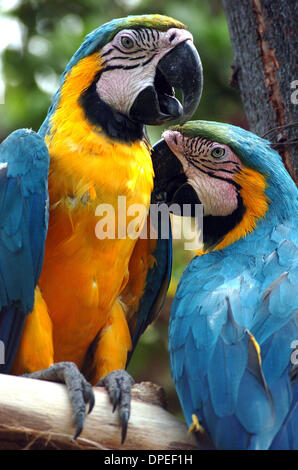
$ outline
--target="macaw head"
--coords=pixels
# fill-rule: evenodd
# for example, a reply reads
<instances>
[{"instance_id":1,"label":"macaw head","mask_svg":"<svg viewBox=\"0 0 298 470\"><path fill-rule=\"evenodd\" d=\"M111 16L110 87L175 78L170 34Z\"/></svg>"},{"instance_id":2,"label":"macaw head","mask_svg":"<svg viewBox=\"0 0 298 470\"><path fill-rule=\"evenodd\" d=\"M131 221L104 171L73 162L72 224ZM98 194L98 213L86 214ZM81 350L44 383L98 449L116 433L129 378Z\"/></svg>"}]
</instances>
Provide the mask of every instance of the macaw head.
<instances>
[{"instance_id":1,"label":"macaw head","mask_svg":"<svg viewBox=\"0 0 298 470\"><path fill-rule=\"evenodd\" d=\"M143 15L117 19L105 24L86 36L85 40L69 62L61 79L60 86L48 115L52 115L58 107L65 106L69 111L65 113L65 121L74 106L79 106L89 122L105 131L108 136L122 140L133 141L143 135L144 124L157 125L177 119L185 121L194 113L200 99L202 88L202 66L190 32L178 21L162 15ZM176 99L174 87L182 91L182 104Z\"/></svg>"},{"instance_id":2,"label":"macaw head","mask_svg":"<svg viewBox=\"0 0 298 470\"><path fill-rule=\"evenodd\" d=\"M290 216L294 205L297 209L297 187L285 169L278 153L272 149L269 142L248 131L232 125L215 122L193 121L180 126L175 126L164 132L163 137L153 148L152 158L156 176L154 193L158 200L158 194L165 194L166 203L191 204L203 204L204 219L203 226L204 250L221 249L255 230L260 221L274 217L280 220Z\"/></svg>"}]
</instances>

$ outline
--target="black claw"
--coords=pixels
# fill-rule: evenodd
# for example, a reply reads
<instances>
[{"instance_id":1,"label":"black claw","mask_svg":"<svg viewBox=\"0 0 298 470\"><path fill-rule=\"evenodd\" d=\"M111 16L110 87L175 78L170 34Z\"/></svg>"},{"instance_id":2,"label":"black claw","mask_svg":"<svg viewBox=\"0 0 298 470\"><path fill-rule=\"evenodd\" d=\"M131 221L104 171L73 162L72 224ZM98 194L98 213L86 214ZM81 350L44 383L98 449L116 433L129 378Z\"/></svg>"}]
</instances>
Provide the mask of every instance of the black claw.
<instances>
[{"instance_id":1,"label":"black claw","mask_svg":"<svg viewBox=\"0 0 298 470\"><path fill-rule=\"evenodd\" d=\"M120 403L121 399L121 391L120 386L119 388L115 388L112 393L112 396L111 401L113 405L113 414L116 409L118 404Z\"/></svg>"},{"instance_id":2,"label":"black claw","mask_svg":"<svg viewBox=\"0 0 298 470\"><path fill-rule=\"evenodd\" d=\"M84 400L87 406L88 403L89 405L88 414L90 414L95 404L95 396L91 385L87 382L86 383L83 391L84 395Z\"/></svg>"},{"instance_id":3,"label":"black claw","mask_svg":"<svg viewBox=\"0 0 298 470\"><path fill-rule=\"evenodd\" d=\"M127 431L130 414L131 388L134 382L132 378L126 371L122 370L115 370L100 380L98 384L100 386L104 386L107 390L113 407L112 410L114 412L118 406L119 407L119 411L121 426L121 444L123 444L126 438Z\"/></svg>"},{"instance_id":4,"label":"black claw","mask_svg":"<svg viewBox=\"0 0 298 470\"><path fill-rule=\"evenodd\" d=\"M122 427L121 440L121 444L124 444L126 437L128 424L128 420L127 422L122 423Z\"/></svg>"},{"instance_id":5,"label":"black claw","mask_svg":"<svg viewBox=\"0 0 298 470\"><path fill-rule=\"evenodd\" d=\"M85 416L81 414L80 414L78 418L77 417L75 421L76 425L76 431L73 437L73 441L74 441L78 438L81 433L83 429L85 418Z\"/></svg>"},{"instance_id":6,"label":"black claw","mask_svg":"<svg viewBox=\"0 0 298 470\"><path fill-rule=\"evenodd\" d=\"M95 403L95 398L93 393L92 397L90 397L89 404L88 414L90 414L94 407Z\"/></svg>"},{"instance_id":7,"label":"black claw","mask_svg":"<svg viewBox=\"0 0 298 470\"><path fill-rule=\"evenodd\" d=\"M121 415L122 430L121 439L121 444L123 444L126 438L128 423L130 415L130 411L124 411L126 412L122 412Z\"/></svg>"}]
</instances>

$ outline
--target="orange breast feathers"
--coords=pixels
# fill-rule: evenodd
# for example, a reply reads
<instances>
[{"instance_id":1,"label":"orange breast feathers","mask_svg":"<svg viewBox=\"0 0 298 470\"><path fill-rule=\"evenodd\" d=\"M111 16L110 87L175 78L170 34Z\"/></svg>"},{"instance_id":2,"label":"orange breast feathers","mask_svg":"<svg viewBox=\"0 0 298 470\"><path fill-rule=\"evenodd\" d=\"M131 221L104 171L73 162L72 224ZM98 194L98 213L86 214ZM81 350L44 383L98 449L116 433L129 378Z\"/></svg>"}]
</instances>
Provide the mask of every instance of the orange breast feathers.
<instances>
[{"instance_id":1,"label":"orange breast feathers","mask_svg":"<svg viewBox=\"0 0 298 470\"><path fill-rule=\"evenodd\" d=\"M98 376L114 368L117 361L121 367L127 350L130 346L130 339L125 317L126 306L118 300L130 277L129 264L136 242L135 238L126 237L121 239L97 239L96 228L99 220L98 209L103 203L114 209L116 236L119 222L118 205L118 196L124 197L127 209L134 204L140 204L148 209L153 185L153 169L148 145L144 140L129 144L112 141L86 120L83 109L78 105L78 98L82 92L82 81L86 85L86 80L81 80L81 73L90 74L90 84L99 69L98 56L94 54L80 62L71 72L61 90L61 99L58 107L51 119L51 135L46 138L51 158L49 179L50 209L49 229L46 244L44 263L39 285L53 325L54 361L67 360L74 361L80 368L83 364L86 352L91 343L100 331L107 333L114 323L119 321L118 332L125 346L125 353L115 352L112 366L105 362L104 369L96 371ZM97 349L102 352L104 340ZM133 215L127 218L127 223L132 221ZM117 353L121 359L114 361ZM110 343L111 352L116 348ZM146 221L144 216L139 225ZM123 313L119 315L119 307Z\"/></svg>"}]
</instances>

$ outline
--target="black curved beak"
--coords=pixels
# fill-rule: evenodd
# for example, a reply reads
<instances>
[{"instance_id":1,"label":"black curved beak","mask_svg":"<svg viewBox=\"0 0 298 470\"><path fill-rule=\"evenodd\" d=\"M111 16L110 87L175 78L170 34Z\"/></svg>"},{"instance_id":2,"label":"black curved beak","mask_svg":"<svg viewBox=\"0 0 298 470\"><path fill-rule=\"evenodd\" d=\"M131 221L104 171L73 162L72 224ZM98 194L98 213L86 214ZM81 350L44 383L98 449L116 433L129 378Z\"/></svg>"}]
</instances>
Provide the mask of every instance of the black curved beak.
<instances>
[{"instance_id":1,"label":"black curved beak","mask_svg":"<svg viewBox=\"0 0 298 470\"><path fill-rule=\"evenodd\" d=\"M157 67L171 86L179 89L182 91L183 101L182 103L183 111L181 122L183 124L192 117L199 103L201 97L203 86L203 73L201 61L198 52L192 42L188 41L185 41L176 46L176 47L162 58Z\"/></svg>"},{"instance_id":2,"label":"black curved beak","mask_svg":"<svg viewBox=\"0 0 298 470\"><path fill-rule=\"evenodd\" d=\"M179 44L164 56L157 65L154 86L149 86L140 92L135 101L130 111L130 119L150 125L160 125L178 119L183 123L190 119L197 107L200 101L203 85L203 72L200 57L193 43L187 40ZM174 87L182 91L182 105L175 97Z\"/></svg>"},{"instance_id":3,"label":"black curved beak","mask_svg":"<svg viewBox=\"0 0 298 470\"><path fill-rule=\"evenodd\" d=\"M154 204L164 203L168 205L177 204L181 207L185 204L190 205L192 210L196 204L200 204L197 194L191 185L187 183L187 179L183 170L181 163L168 146L165 140L161 138L153 147L151 155L155 174L154 183L154 187L151 198L151 203Z\"/></svg>"},{"instance_id":4,"label":"black curved beak","mask_svg":"<svg viewBox=\"0 0 298 470\"><path fill-rule=\"evenodd\" d=\"M154 188L152 194L152 203L161 203L159 202L171 203L174 194L178 188L186 182L186 177L184 173L183 168L180 162L170 149L163 138L153 146L151 156L155 175L154 182Z\"/></svg>"}]
</instances>

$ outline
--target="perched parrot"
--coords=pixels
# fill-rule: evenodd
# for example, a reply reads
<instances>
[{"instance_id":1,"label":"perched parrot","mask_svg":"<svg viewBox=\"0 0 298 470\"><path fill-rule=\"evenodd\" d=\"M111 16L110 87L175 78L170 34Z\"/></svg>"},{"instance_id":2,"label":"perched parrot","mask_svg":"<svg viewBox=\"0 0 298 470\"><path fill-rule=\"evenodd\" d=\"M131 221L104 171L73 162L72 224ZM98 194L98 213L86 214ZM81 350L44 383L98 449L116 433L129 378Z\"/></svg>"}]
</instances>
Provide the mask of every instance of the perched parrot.
<instances>
[{"instance_id":1,"label":"perched parrot","mask_svg":"<svg viewBox=\"0 0 298 470\"><path fill-rule=\"evenodd\" d=\"M270 147L270 142L236 126L214 122L195 121L170 128L154 148L152 157L160 178L155 189L167 193L166 200L180 204L203 204L203 249L192 260L182 275L171 310L169 333L169 351L172 375L186 420L191 429L204 429L217 449L298 449L298 378L298 313L298 189L285 169L278 153Z\"/></svg>"},{"instance_id":2,"label":"perched parrot","mask_svg":"<svg viewBox=\"0 0 298 470\"><path fill-rule=\"evenodd\" d=\"M119 196L124 197L127 209L135 203L149 209L154 175L145 125L158 125L176 119L187 120L198 106L202 87L202 66L190 32L179 21L160 15L147 15L116 19L100 27L88 35L66 67L46 118L39 131L40 140L44 139L50 155L48 186L49 192L49 222L42 269L33 305L33 290L41 268L34 257L41 263L45 229L40 229L41 219L28 218L40 235L32 260L16 262L14 247L8 244L6 234L11 232L11 217L4 217L4 244L0 252L0 264L5 259L5 268L0 279L0 292L24 274L24 290L9 291L0 304L0 339L9 344L10 362L0 366L0 372L28 375L40 379L66 382L73 403L77 437L83 427L86 403L92 408L94 397L89 383L105 385L115 408L118 404L124 440L129 417L131 378L124 370L140 336L157 314L169 283L170 269L170 240L128 237L126 227L133 217L118 212ZM116 237L99 238L96 231L99 220L97 209L107 204L115 210ZM25 158L30 157L34 147L20 145L17 135L10 138L12 165L21 151ZM0 198L0 213L6 215L10 211L5 200ZM25 194L15 201L17 211L26 203ZM183 104L175 98L174 87L182 90ZM47 154L41 141L33 155ZM28 245L21 249L21 255L27 256ZM29 279L26 269L33 271L34 277ZM147 214L140 223L140 230L145 224ZM14 316L7 321L8 313L12 310ZM120 227L124 215L125 231ZM21 222L26 229L27 218ZM123 232L117 238L119 226ZM17 271L23 262L22 271ZM4 168L5 185L7 176ZM16 301L20 303L16 311Z\"/></svg>"}]
</instances>

